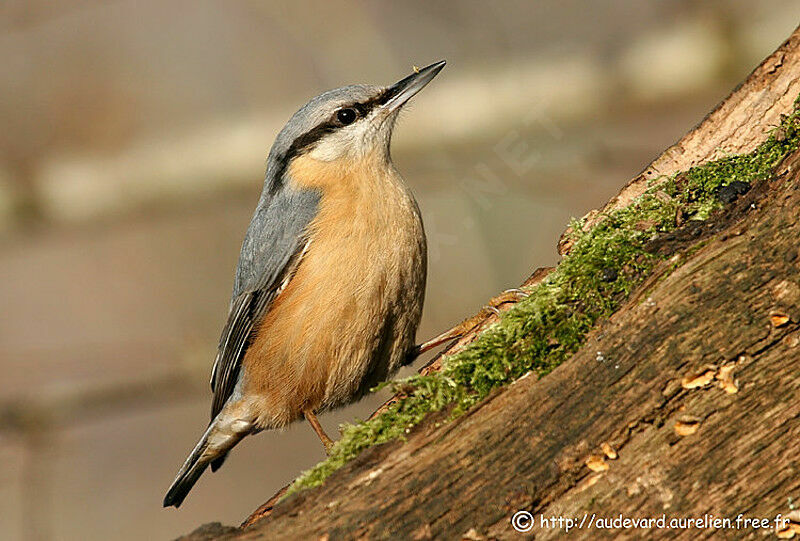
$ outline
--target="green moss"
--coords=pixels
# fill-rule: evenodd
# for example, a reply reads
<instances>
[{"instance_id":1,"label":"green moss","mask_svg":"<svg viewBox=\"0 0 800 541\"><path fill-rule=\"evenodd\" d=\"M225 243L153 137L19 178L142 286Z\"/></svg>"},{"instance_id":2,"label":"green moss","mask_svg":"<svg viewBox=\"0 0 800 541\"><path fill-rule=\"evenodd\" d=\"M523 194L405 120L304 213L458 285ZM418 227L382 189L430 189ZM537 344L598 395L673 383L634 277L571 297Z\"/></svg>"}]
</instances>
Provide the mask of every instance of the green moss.
<instances>
[{"instance_id":1,"label":"green moss","mask_svg":"<svg viewBox=\"0 0 800 541\"><path fill-rule=\"evenodd\" d=\"M441 372L425 376L419 375L391 384L406 395L375 419L343 427L341 438L334 447L329 458L305 473L295 481L288 494L321 484L330 474L371 446L402 438L430 413L452 406L452 415L459 415L497 388L510 383L531 371L541 377L557 366L582 345L588 332L599 319L608 317L664 257L646 251L646 244L656 236L677 229L676 216L678 212L688 219L705 219L719 206L715 191L733 181L751 182L767 178L775 165L799 144L800 138L798 102L794 102L796 111L782 119L781 125L753 153L726 157L653 184L644 195L628 207L611 212L589 232L583 232L580 222L572 222L572 250L546 279L529 290L530 295L504 314L499 322L485 331L465 349L445 359Z\"/></svg>"}]
</instances>

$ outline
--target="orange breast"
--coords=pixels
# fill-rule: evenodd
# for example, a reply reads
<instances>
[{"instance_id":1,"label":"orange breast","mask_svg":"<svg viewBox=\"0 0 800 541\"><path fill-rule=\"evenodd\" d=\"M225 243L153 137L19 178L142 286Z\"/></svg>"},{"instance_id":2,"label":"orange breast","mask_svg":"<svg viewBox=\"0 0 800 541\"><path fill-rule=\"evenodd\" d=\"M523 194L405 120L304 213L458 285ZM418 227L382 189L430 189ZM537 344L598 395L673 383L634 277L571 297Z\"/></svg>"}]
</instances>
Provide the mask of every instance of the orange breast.
<instances>
[{"instance_id":1,"label":"orange breast","mask_svg":"<svg viewBox=\"0 0 800 541\"><path fill-rule=\"evenodd\" d=\"M298 418L304 409L318 410L339 406L358 398L371 386L390 375L399 365L405 353L412 344L421 313L425 282L425 239L417 208L412 196L392 167L367 160L355 166L351 162L346 168L335 162L322 162L301 156L292 163L289 170L293 182L302 187L314 187L322 192L319 213L310 226L311 243L295 275L261 322L244 359L244 393L258 400L262 427L282 426Z\"/></svg>"}]
</instances>

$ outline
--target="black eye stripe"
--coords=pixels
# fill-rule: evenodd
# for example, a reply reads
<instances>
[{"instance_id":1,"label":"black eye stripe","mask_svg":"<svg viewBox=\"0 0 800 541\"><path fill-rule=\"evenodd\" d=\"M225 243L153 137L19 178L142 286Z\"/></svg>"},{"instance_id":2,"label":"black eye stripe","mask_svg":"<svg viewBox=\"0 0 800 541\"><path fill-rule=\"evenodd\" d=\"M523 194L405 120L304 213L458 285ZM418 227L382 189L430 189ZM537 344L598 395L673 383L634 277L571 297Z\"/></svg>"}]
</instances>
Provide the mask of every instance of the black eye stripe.
<instances>
[{"instance_id":1,"label":"black eye stripe","mask_svg":"<svg viewBox=\"0 0 800 541\"><path fill-rule=\"evenodd\" d=\"M286 160L290 159L308 149L326 135L342 127L336 120L336 113L334 113L332 118L318 125L295 139L286 154ZM350 108L357 111L359 118L367 116L372 110L388 101L389 97L384 98L386 91L376 97L364 102L357 102L343 105L337 109L337 112L343 109Z\"/></svg>"},{"instance_id":2,"label":"black eye stripe","mask_svg":"<svg viewBox=\"0 0 800 541\"><path fill-rule=\"evenodd\" d=\"M289 162L295 157L305 152L323 137L328 134L336 130L339 126L332 122L328 121L313 128L295 139L285 153L278 158L277 163L277 168L274 175L273 180L269 187L269 192L272 196L281 188L284 182L283 174L288 166Z\"/></svg>"},{"instance_id":3,"label":"black eye stripe","mask_svg":"<svg viewBox=\"0 0 800 541\"><path fill-rule=\"evenodd\" d=\"M357 112L359 117L362 118L368 115L374 107L369 107L364 104L358 103L354 103L347 107L353 109Z\"/></svg>"},{"instance_id":4,"label":"black eye stripe","mask_svg":"<svg viewBox=\"0 0 800 541\"><path fill-rule=\"evenodd\" d=\"M296 138L284 154L278 160L278 167L275 181L270 186L270 193L274 194L280 188L282 175L291 159L307 151L322 138L342 127L336 120L336 112L330 119L318 125ZM391 99L396 92L392 92L392 86L371 99L365 101L342 105L337 111L343 108L351 108L357 110L359 118L365 117L377 107L383 105Z\"/></svg>"},{"instance_id":5,"label":"black eye stripe","mask_svg":"<svg viewBox=\"0 0 800 541\"><path fill-rule=\"evenodd\" d=\"M364 117L371 113L375 108L385 104L394 94L390 89L386 89L378 95L370 99L363 102L356 102L344 105L340 108L350 108L354 109L358 112L360 117Z\"/></svg>"}]
</instances>

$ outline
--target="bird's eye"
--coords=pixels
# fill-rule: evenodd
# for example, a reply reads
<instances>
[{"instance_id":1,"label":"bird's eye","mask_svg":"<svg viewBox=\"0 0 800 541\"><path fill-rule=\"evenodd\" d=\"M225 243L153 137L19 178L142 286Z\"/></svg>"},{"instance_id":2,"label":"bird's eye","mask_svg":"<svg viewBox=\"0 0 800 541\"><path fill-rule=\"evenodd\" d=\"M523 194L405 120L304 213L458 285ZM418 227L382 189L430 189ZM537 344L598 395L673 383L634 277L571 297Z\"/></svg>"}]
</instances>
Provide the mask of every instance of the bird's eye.
<instances>
[{"instance_id":1,"label":"bird's eye","mask_svg":"<svg viewBox=\"0 0 800 541\"><path fill-rule=\"evenodd\" d=\"M358 116L356 111L351 108L344 108L336 111L336 118L338 122L342 125L348 125L354 122Z\"/></svg>"}]
</instances>

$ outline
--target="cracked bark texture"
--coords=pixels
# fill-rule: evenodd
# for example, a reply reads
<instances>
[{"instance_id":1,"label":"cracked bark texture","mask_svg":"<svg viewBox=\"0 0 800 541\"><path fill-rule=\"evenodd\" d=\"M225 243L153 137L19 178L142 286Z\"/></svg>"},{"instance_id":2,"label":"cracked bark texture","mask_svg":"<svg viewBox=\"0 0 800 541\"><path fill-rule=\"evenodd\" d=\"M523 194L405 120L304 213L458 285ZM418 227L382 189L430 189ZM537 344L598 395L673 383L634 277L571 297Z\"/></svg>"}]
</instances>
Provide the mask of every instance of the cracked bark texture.
<instances>
[{"instance_id":1,"label":"cracked bark texture","mask_svg":"<svg viewBox=\"0 0 800 541\"><path fill-rule=\"evenodd\" d=\"M800 498L800 379L797 375L800 357L800 152L785 158L769 180L756 184L745 196L701 224L687 225L655 248L670 256L612 317L596 326L581 349L545 378L529 376L495 392L469 412L449 423L438 423L444 414L434 415L410 433L407 443L394 442L367 450L317 488L301 492L276 505L245 529L204 526L185 539L486 539L555 538L565 530L536 526L525 535L511 529L510 518L517 510L528 510L535 516L596 517L703 517L773 517L790 513L791 498ZM606 208L624 206L642 191L646 178L681 170L716 157L721 147L732 153L752 150L791 108L800 90L800 32L796 32L706 119L632 181ZM609 530L583 528L570 532L575 538L762 538L764 530Z\"/></svg>"}]
</instances>

